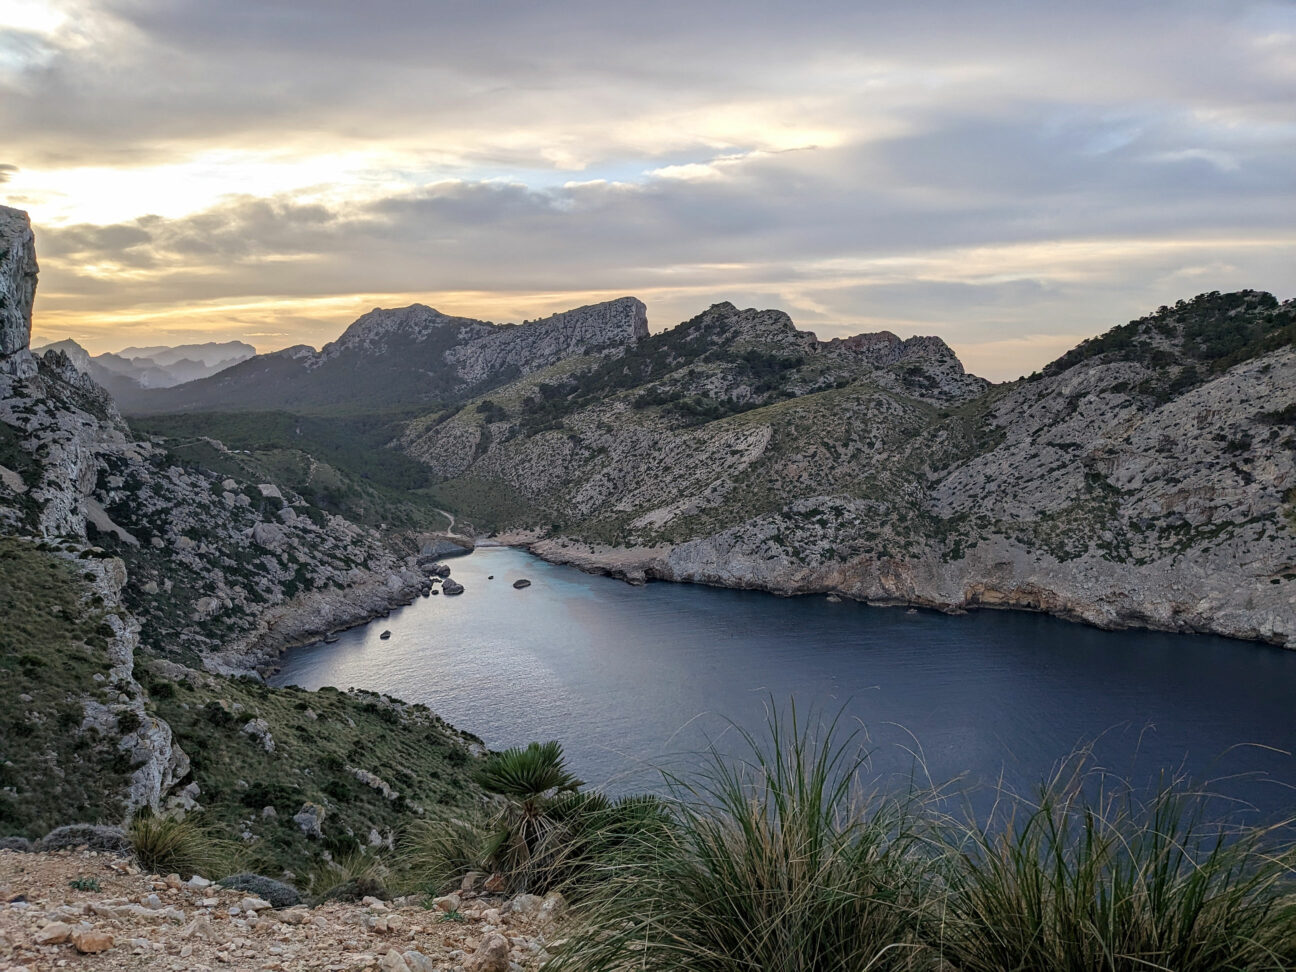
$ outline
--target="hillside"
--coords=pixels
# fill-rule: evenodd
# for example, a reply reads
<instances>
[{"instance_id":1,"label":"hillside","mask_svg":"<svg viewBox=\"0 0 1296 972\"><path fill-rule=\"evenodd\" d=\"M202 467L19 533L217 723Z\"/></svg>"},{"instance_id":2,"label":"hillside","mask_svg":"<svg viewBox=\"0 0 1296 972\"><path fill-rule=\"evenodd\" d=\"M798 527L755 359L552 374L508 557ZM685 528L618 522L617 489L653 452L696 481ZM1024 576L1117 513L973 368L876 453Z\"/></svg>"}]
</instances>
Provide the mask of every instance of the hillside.
<instances>
[{"instance_id":1,"label":"hillside","mask_svg":"<svg viewBox=\"0 0 1296 972\"><path fill-rule=\"evenodd\" d=\"M355 321L339 338L318 352L303 345L249 359L211 377L171 389L152 391L134 400L128 410L138 414L196 410L337 409L377 409L414 403L426 406L452 401L489 388L576 354L623 349L648 333L643 304L632 297L579 308L521 325L505 325L449 316L420 304L398 309L376 309Z\"/></svg>"},{"instance_id":2,"label":"hillside","mask_svg":"<svg viewBox=\"0 0 1296 972\"><path fill-rule=\"evenodd\" d=\"M443 534L423 532L440 515L422 507L404 532L378 528L378 509L367 507L369 524L343 514L382 495L334 496L345 477L301 476L275 450L260 456L234 452L217 440L197 435L170 448L129 428L106 393L57 348L35 356L28 347L37 269L34 240L25 213L0 207L0 531L0 727L0 836L38 837L65 823L123 823L134 815L159 811L195 815L221 840L236 843L244 860L271 875L304 874L335 860L387 849L415 821L476 809L483 799L471 771L482 751L479 741L446 725L426 708L371 694L267 688L253 670L285 647L370 618L430 588L417 551ZM396 455L384 468L386 481L420 468Z\"/></svg>"},{"instance_id":3,"label":"hillside","mask_svg":"<svg viewBox=\"0 0 1296 972\"><path fill-rule=\"evenodd\" d=\"M940 340L870 335L819 343L776 311L741 311L725 303L612 359L568 361L409 424L401 444L440 480L432 492L448 507L511 536L546 557L637 579L662 578L794 593L831 592L883 604L917 604L951 611L990 605L1040 610L1109 627L1141 625L1180 631L1208 631L1296 646L1296 438L1291 427L1296 398L1295 304L1254 292L1202 295L1089 340L1028 380L992 387L966 374Z\"/></svg>"}]
</instances>

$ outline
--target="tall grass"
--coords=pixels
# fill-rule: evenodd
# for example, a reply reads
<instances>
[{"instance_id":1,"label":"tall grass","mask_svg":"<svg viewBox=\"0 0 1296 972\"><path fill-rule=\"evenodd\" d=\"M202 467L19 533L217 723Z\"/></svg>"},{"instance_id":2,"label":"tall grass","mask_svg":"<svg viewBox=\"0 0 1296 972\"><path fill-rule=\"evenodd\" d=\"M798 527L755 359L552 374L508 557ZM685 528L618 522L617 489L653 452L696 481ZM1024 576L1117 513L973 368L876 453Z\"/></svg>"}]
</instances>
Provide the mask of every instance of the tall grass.
<instances>
[{"instance_id":1,"label":"tall grass","mask_svg":"<svg viewBox=\"0 0 1296 972\"><path fill-rule=\"evenodd\" d=\"M196 874L213 879L222 877L238 869L242 850L237 843L218 837L209 829L191 818L179 819L146 814L135 816L128 827L128 836L138 863L145 871L162 875L175 873L186 879Z\"/></svg>"},{"instance_id":2,"label":"tall grass","mask_svg":"<svg viewBox=\"0 0 1296 972\"><path fill-rule=\"evenodd\" d=\"M1107 779L1084 752L1074 755L1030 800L1002 792L987 822L945 812L944 794L916 783L899 796L857 789L869 768L857 734L799 721L794 707L788 716L772 713L767 739L740 732L746 751L739 759L710 750L706 769L694 779L669 778L668 823L622 841L593 867L598 887L551 967L558 972L690 969L699 972L787 972L938 969L942 972L1119 972L1296 969L1296 851L1291 828L1219 825L1219 801L1176 777L1143 791Z\"/></svg>"},{"instance_id":3,"label":"tall grass","mask_svg":"<svg viewBox=\"0 0 1296 972\"><path fill-rule=\"evenodd\" d=\"M799 722L794 708L787 719L772 712L768 742L743 732L747 758L731 759L711 750L707 769L697 780L669 779L673 825L647 831L604 864L604 887L552 967L559 970L687 969L703 972L921 969L933 966L937 956L925 942L928 917L924 904L932 874L924 820L912 800L860 795L855 782L868 763L857 732L834 742L832 728L818 738L813 721Z\"/></svg>"},{"instance_id":4,"label":"tall grass","mask_svg":"<svg viewBox=\"0 0 1296 972\"><path fill-rule=\"evenodd\" d=\"M1296 852L1281 828L1233 827L1211 821L1218 802L1180 779L1164 779L1144 800L1129 786L1092 773L1082 753L1064 765L1032 801L1009 797L985 825L950 826L945 836L954 861L946 904L945 956L961 972L1049 969L1061 972L1114 972L1250 970L1296 969L1296 899L1291 898Z\"/></svg>"}]
</instances>

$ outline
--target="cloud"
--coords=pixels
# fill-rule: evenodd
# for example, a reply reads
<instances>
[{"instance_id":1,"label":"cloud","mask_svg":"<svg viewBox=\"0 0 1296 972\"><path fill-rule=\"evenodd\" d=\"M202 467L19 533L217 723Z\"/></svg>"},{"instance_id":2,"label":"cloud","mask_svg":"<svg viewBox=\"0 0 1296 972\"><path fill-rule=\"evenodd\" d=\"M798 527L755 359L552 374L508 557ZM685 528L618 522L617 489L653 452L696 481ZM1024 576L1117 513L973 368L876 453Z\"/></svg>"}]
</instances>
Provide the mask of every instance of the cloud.
<instances>
[{"instance_id":1,"label":"cloud","mask_svg":"<svg viewBox=\"0 0 1296 972\"><path fill-rule=\"evenodd\" d=\"M0 185L10 180L13 174L18 171L18 167L11 164L0 163Z\"/></svg>"},{"instance_id":2,"label":"cloud","mask_svg":"<svg viewBox=\"0 0 1296 972\"><path fill-rule=\"evenodd\" d=\"M784 306L811 327L937 332L1014 374L1036 368L1048 342L1095 331L1198 290L1287 286L1296 226L1295 19L1284 4L1100 0L1079 6L1007 3L874 4L848 0L714 2L429 4L335 0L62 0L19 29L0 29L0 124L14 168L0 171L8 198L32 209L43 255L38 327L211 329L213 338L267 332L317 344L334 336L357 308L421 299L476 316L530 317L595 296L637 292L649 299L656 326L673 323L715 300Z\"/></svg>"}]
</instances>

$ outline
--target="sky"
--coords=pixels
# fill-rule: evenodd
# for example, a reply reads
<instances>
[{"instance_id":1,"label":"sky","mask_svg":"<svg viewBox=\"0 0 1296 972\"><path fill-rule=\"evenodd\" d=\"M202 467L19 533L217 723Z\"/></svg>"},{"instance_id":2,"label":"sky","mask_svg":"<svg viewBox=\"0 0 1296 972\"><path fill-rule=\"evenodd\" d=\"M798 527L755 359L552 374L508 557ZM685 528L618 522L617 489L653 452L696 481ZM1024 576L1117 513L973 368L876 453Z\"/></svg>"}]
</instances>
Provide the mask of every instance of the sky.
<instances>
[{"instance_id":1,"label":"sky","mask_svg":"<svg viewBox=\"0 0 1296 972\"><path fill-rule=\"evenodd\" d=\"M1180 0L821 2L373 0L0 0L0 202L31 212L41 267L33 336L39 341L73 337L94 353L134 345L241 339L263 350L331 341L361 312L420 301L452 314L514 322L629 293L644 299L655 331L720 302L783 309L822 338L876 330L943 336L973 372L998 381L1030 372L1088 336L1201 291L1253 288L1296 297L1296 3Z\"/></svg>"}]
</instances>

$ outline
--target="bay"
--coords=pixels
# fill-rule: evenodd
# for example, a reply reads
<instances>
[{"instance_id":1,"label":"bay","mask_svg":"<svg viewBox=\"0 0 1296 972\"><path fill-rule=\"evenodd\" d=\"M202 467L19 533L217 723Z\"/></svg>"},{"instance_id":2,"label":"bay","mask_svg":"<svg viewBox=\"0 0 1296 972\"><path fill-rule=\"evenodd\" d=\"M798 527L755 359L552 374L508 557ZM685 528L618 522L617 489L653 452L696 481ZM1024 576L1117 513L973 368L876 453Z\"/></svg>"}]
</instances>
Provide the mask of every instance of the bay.
<instances>
[{"instance_id":1,"label":"bay","mask_svg":"<svg viewBox=\"0 0 1296 972\"><path fill-rule=\"evenodd\" d=\"M660 790L662 769L688 773L709 741L725 752L743 751L735 726L762 733L771 704L830 719L866 738L883 785L912 773L939 783L954 779L983 792L1001 780L1027 790L1077 747L1093 744L1094 764L1139 783L1166 772L1187 774L1270 818L1296 810L1296 652L1223 638L1142 631L1109 632L1023 612L985 611L961 616L667 583L639 587L545 562L516 549L486 547L449 563L465 594L425 598L328 643L292 650L284 656L274 684L363 688L426 704L450 723L479 735L492 749L559 738L573 767L586 781L614 793ZM511 582L524 576L533 585L516 591Z\"/></svg>"}]
</instances>

